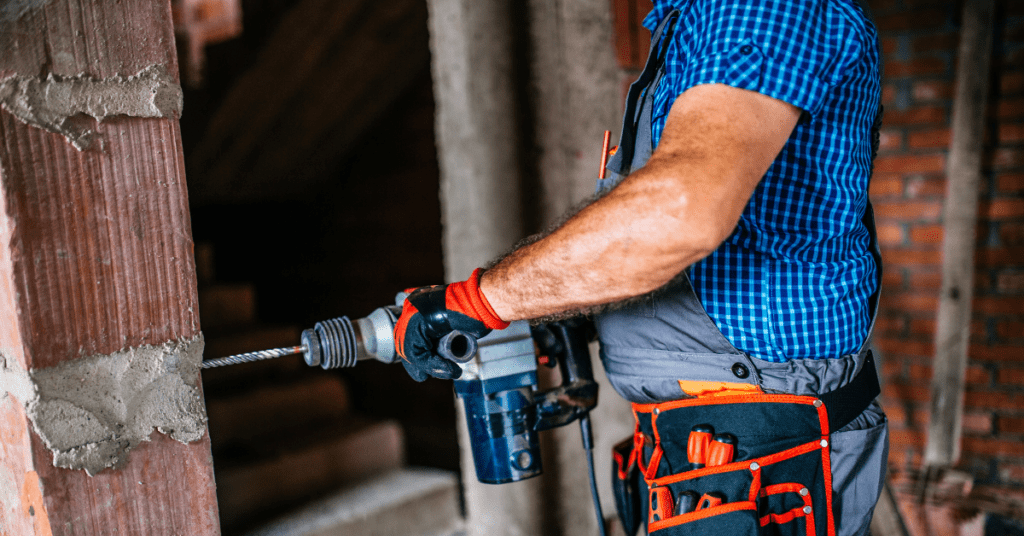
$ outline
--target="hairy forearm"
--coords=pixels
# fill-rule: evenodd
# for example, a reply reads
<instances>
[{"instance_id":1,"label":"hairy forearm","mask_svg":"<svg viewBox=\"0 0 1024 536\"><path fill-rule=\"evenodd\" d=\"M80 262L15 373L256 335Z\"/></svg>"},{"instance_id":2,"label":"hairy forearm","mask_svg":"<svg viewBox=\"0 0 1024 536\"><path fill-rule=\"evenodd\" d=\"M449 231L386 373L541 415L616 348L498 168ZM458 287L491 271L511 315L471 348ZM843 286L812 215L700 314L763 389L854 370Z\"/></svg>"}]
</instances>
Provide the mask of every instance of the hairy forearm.
<instances>
[{"instance_id":1,"label":"hairy forearm","mask_svg":"<svg viewBox=\"0 0 1024 536\"><path fill-rule=\"evenodd\" d=\"M610 193L585 208L545 238L515 251L485 273L480 285L500 316L507 320L532 318L614 302L649 292L662 286L687 266L709 254L721 239L712 226L699 221L704 203L664 166L653 160L646 168L632 175Z\"/></svg>"},{"instance_id":2,"label":"hairy forearm","mask_svg":"<svg viewBox=\"0 0 1024 536\"><path fill-rule=\"evenodd\" d=\"M483 275L480 287L497 314L504 320L533 318L627 299L658 289L690 265L712 252L731 232L756 185L786 141L801 113L797 108L756 93L723 86L697 86L679 97L670 112L661 143L649 162L600 199L583 209L551 234L510 254Z\"/></svg>"}]
</instances>

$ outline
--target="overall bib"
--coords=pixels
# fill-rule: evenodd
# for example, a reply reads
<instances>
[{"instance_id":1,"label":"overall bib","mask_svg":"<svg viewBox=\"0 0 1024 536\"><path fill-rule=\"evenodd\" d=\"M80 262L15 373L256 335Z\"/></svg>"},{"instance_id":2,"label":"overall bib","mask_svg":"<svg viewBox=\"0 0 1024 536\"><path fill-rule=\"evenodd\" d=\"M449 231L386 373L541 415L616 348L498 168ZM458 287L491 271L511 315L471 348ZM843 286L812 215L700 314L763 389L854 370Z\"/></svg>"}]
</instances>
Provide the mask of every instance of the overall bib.
<instances>
[{"instance_id":1,"label":"overall bib","mask_svg":"<svg viewBox=\"0 0 1024 536\"><path fill-rule=\"evenodd\" d=\"M875 366L866 341L856 353L837 358L772 363L746 355L728 341L702 307L685 273L679 282L637 303L595 318L601 345L601 358L614 389L632 403L637 424L634 436L616 446L612 474L621 521L631 535L643 521L651 534L670 536L717 533L724 535L864 535L883 483L889 441L884 415L874 399L880 393ZM678 12L671 12L655 30L646 67L628 93L620 145L607 167L609 178L599 181L598 190L610 188L647 162L653 151L651 132L654 90L664 74L664 49ZM734 452L723 465L694 468L688 448L691 429L702 424L735 437ZM725 396L690 396L682 389L689 385L720 385L732 387ZM880 274L881 268L870 202L863 219L872 239L870 247ZM675 504L694 496L701 498L696 510L676 514ZM873 326L878 293L869 300Z\"/></svg>"}]
</instances>

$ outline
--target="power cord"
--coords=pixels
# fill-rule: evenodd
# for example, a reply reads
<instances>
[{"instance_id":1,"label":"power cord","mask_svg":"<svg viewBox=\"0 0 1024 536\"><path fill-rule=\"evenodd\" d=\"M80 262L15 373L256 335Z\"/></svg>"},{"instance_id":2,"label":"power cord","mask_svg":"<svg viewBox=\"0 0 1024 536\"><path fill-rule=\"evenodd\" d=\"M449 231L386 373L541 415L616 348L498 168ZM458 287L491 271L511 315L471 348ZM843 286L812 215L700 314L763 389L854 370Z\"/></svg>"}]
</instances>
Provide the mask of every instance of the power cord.
<instances>
[{"instance_id":1,"label":"power cord","mask_svg":"<svg viewBox=\"0 0 1024 536\"><path fill-rule=\"evenodd\" d=\"M598 523L599 532L600 536L606 536L605 523L597 487L593 455L593 435L588 412L581 416L579 420L583 444L586 454L589 472L589 477L593 500Z\"/></svg>"}]
</instances>

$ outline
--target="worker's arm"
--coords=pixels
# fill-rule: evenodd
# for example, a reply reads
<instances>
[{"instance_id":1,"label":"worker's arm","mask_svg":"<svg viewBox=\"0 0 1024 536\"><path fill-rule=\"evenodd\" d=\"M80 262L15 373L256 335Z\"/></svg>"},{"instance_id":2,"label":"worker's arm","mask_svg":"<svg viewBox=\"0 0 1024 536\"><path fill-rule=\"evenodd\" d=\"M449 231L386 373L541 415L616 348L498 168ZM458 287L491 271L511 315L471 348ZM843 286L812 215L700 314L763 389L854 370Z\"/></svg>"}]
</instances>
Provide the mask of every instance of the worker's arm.
<instances>
[{"instance_id":1,"label":"worker's arm","mask_svg":"<svg viewBox=\"0 0 1024 536\"><path fill-rule=\"evenodd\" d=\"M659 288L688 266L710 254L731 234L759 181L787 141L800 116L799 108L756 92L715 84L694 86L680 95L672 106L659 145L646 166L628 176L607 195L588 206L547 237L512 253L483 275L479 286L494 312L504 321L537 317L627 299Z\"/></svg>"}]
</instances>

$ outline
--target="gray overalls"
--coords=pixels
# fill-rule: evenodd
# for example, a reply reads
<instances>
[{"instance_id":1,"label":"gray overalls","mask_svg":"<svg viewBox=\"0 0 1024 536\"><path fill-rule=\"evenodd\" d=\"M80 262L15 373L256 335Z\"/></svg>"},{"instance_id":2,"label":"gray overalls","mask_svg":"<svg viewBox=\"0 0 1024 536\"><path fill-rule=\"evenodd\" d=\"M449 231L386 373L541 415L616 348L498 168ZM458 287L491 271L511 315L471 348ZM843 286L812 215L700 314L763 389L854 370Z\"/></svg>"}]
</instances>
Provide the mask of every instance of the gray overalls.
<instances>
[{"instance_id":1,"label":"gray overalls","mask_svg":"<svg viewBox=\"0 0 1024 536\"><path fill-rule=\"evenodd\" d=\"M674 286L636 304L595 318L601 345L600 354L612 386L633 405L638 424L631 450L619 452L613 473L623 477L639 471L644 481L640 487L641 513L626 512L625 524L647 521L651 534L670 536L707 533L732 534L865 534L884 479L889 440L884 415L877 403L878 381L867 342L854 354L832 359L799 359L775 364L746 355L731 344L707 315L686 276ZM652 154L651 121L655 88L663 75L663 33L678 14L674 11L657 27L645 71L629 90L620 146L606 168L610 176L599 183L599 189L609 188L646 163ZM693 470L688 462L687 445L692 426L705 424L738 437L734 461L721 467ZM758 386L764 394L708 399L688 397L680 388L679 380L742 383ZM691 492L724 494L724 504L666 518L667 510L650 503ZM871 246L880 274L881 269L870 203L863 218L871 236ZM629 498L619 498L620 511L634 509ZM870 299L873 316L877 309L877 293Z\"/></svg>"}]
</instances>

